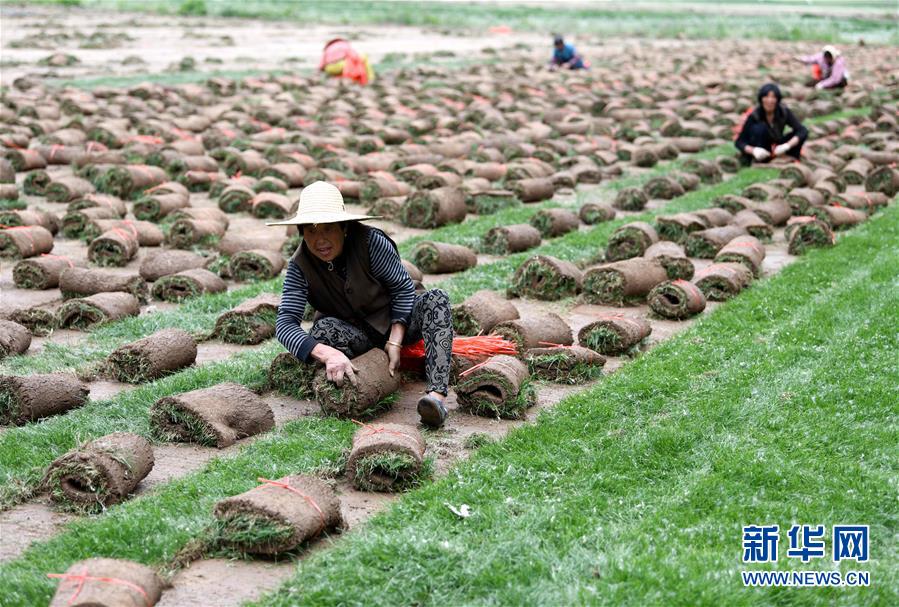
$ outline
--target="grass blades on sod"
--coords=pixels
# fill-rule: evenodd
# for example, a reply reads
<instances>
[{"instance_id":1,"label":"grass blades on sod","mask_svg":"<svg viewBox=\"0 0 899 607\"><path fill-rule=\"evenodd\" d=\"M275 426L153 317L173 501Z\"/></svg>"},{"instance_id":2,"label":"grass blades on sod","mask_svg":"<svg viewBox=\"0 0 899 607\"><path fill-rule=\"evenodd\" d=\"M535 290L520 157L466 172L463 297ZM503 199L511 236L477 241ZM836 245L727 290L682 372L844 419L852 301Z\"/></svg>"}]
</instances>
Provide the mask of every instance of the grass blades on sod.
<instances>
[{"instance_id":1,"label":"grass blades on sod","mask_svg":"<svg viewBox=\"0 0 899 607\"><path fill-rule=\"evenodd\" d=\"M44 542L35 543L18 559L0 565L0 592L4 607L46 605L59 583L44 576L49 572L63 572L74 562L90 556L103 556L128 559L156 567L171 563L176 554L191 541L205 537L213 523L212 508L219 499L244 492L258 485L257 477L275 479L295 473L334 470L342 464L344 450L349 447L355 427L351 422L329 419L311 418L292 422L240 450L236 456L212 460L204 469L172 481L147 494L110 508L102 516L85 518L71 523L58 535Z\"/></svg>"},{"instance_id":2,"label":"grass blades on sod","mask_svg":"<svg viewBox=\"0 0 899 607\"><path fill-rule=\"evenodd\" d=\"M899 349L899 294L894 287L899 268L899 208L894 207L845 236L834 249L815 251L701 319L694 327L653 349L589 391L568 398L531 425L513 431L506 440L485 447L442 479L406 496L334 547L302 561L294 580L253 605L264 607L296 605L497 604L725 604L892 605L899 602L899 546L894 502L899 432L895 413L896 353ZM795 524L853 524L869 524L873 558L867 564L841 563L837 569L871 571L870 588L743 589L739 571L767 568L741 564L741 525L775 523L784 531ZM805 564L782 556L777 569L834 569L830 557ZM446 506L470 505L472 516L459 520Z\"/></svg>"}]
</instances>

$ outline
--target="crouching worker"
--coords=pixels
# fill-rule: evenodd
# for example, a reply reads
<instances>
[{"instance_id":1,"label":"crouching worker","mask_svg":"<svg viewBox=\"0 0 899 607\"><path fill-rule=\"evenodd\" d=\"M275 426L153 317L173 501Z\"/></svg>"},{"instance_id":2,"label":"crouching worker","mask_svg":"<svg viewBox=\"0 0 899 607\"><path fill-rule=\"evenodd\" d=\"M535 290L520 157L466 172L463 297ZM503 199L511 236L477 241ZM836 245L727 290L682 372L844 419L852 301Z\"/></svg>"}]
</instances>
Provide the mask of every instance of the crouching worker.
<instances>
[{"instance_id":1,"label":"crouching worker","mask_svg":"<svg viewBox=\"0 0 899 607\"><path fill-rule=\"evenodd\" d=\"M742 153L741 162L747 166L754 160L758 162L767 162L778 156L788 156L799 160L802 146L808 137L808 131L787 106L781 103L782 95L778 86L770 83L761 87L757 96L759 106L748 115L735 142L737 149ZM787 126L792 130L785 133Z\"/></svg>"},{"instance_id":2,"label":"crouching worker","mask_svg":"<svg viewBox=\"0 0 899 607\"><path fill-rule=\"evenodd\" d=\"M359 53L344 39L338 38L330 41L325 45L318 69L329 76L346 78L365 85L374 80L374 72L366 55Z\"/></svg>"},{"instance_id":3,"label":"crouching worker","mask_svg":"<svg viewBox=\"0 0 899 607\"><path fill-rule=\"evenodd\" d=\"M562 36L558 35L554 37L554 47L553 56L549 65L549 70L555 70L561 68L574 70L579 69L585 69L588 67L581 56L576 51L574 45L565 43Z\"/></svg>"},{"instance_id":4,"label":"crouching worker","mask_svg":"<svg viewBox=\"0 0 899 607\"><path fill-rule=\"evenodd\" d=\"M397 373L402 345L424 341L426 357L427 394L418 401L418 412L423 423L432 427L440 427L448 416L444 403L448 391L453 333L449 297L443 290L432 290L416 295L411 278L402 264L396 245L383 231L359 222L375 217L346 213L342 195L335 186L319 180L302 190L296 217L268 225L298 225L303 240L288 264L276 325L276 338L299 360L313 365L317 361L324 365L328 379L339 385L346 379L355 384L357 379L350 360L374 348L383 348L388 356L390 374ZM300 327L307 301L318 313L309 333Z\"/></svg>"},{"instance_id":5,"label":"crouching worker","mask_svg":"<svg viewBox=\"0 0 899 607\"><path fill-rule=\"evenodd\" d=\"M822 51L814 55L806 56L798 56L794 59L812 67L812 76L805 85L819 89L832 89L847 87L849 75L845 59L836 47L828 45L823 47Z\"/></svg>"}]
</instances>

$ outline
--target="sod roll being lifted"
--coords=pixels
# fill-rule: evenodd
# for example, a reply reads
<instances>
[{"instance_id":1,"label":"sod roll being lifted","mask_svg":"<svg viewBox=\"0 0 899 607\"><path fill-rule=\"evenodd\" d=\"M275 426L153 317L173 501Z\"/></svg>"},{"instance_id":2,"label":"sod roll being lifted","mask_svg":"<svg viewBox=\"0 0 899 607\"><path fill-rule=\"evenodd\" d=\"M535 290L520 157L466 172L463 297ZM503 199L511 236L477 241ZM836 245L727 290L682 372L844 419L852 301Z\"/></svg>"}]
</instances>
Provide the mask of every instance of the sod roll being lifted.
<instances>
[{"instance_id":1,"label":"sod roll being lifted","mask_svg":"<svg viewBox=\"0 0 899 607\"><path fill-rule=\"evenodd\" d=\"M274 427L274 416L268 404L248 388L235 383L222 383L208 388L195 390L159 399L150 407L150 425L155 435L162 440L180 442L191 442L222 448L232 445L238 440L270 430Z\"/></svg>"},{"instance_id":2,"label":"sod roll being lifted","mask_svg":"<svg viewBox=\"0 0 899 607\"><path fill-rule=\"evenodd\" d=\"M89 387L73 375L66 373L51 373L22 376L0 376L0 423L21 425L25 423L65 412L82 406L88 402Z\"/></svg>"},{"instance_id":3,"label":"sod roll being lifted","mask_svg":"<svg viewBox=\"0 0 899 607\"><path fill-rule=\"evenodd\" d=\"M280 298L278 294L264 293L256 297L249 299L232 309L224 313L217 319L214 331L214 335L226 342L251 345L259 343L274 336L275 326Z\"/></svg>"},{"instance_id":4,"label":"sod roll being lifted","mask_svg":"<svg viewBox=\"0 0 899 607\"><path fill-rule=\"evenodd\" d=\"M453 330L458 335L471 336L488 334L498 323L519 318L519 312L513 304L494 291L482 290L473 294L460 304L452 307Z\"/></svg>"},{"instance_id":5,"label":"sod roll being lifted","mask_svg":"<svg viewBox=\"0 0 899 607\"><path fill-rule=\"evenodd\" d=\"M343 522L340 510L340 502L335 492L326 481L309 475L294 475L275 480L259 479L262 484L242 494L224 499L217 503L213 513L217 520L218 539L223 545L251 554L275 555L293 550L330 529L341 526Z\"/></svg>"},{"instance_id":6,"label":"sod roll being lifted","mask_svg":"<svg viewBox=\"0 0 899 607\"><path fill-rule=\"evenodd\" d=\"M578 344L604 355L615 356L624 354L639 344L652 333L651 324L643 318L639 318L618 314L603 317L583 327L578 334Z\"/></svg>"},{"instance_id":7,"label":"sod roll being lifted","mask_svg":"<svg viewBox=\"0 0 899 607\"><path fill-rule=\"evenodd\" d=\"M355 374L357 381L355 386L345 377L340 387L328 380L324 370L320 370L314 378L313 387L316 399L325 414L345 419L367 419L391 405L391 397L399 388L399 373L391 377L388 371L388 361L387 354L379 348L375 348L350 361L357 370Z\"/></svg>"},{"instance_id":8,"label":"sod roll being lifted","mask_svg":"<svg viewBox=\"0 0 899 607\"><path fill-rule=\"evenodd\" d=\"M59 279L59 287L64 298L68 299L93 295L98 293L119 292L129 293L142 302L146 302L148 298L148 287L143 278L135 274L123 274L110 270L73 267L63 270Z\"/></svg>"},{"instance_id":9,"label":"sod roll being lifted","mask_svg":"<svg viewBox=\"0 0 899 607\"><path fill-rule=\"evenodd\" d=\"M588 270L584 276L583 287L584 297L587 302L592 303L621 306L645 301L646 296L652 288L668 279L667 271L659 261L640 257L602 265Z\"/></svg>"},{"instance_id":10,"label":"sod roll being lifted","mask_svg":"<svg viewBox=\"0 0 899 607\"><path fill-rule=\"evenodd\" d=\"M712 264L695 275L693 280L709 301L723 301L738 294L752 282L752 271L742 264L726 262Z\"/></svg>"},{"instance_id":11,"label":"sod roll being lifted","mask_svg":"<svg viewBox=\"0 0 899 607\"><path fill-rule=\"evenodd\" d=\"M84 512L99 512L107 507L125 500L152 469L154 464L153 450L148 440L136 434L121 432L103 436L71 451L53 461L46 472L44 484L49 490L51 499L58 505L66 509Z\"/></svg>"},{"instance_id":12,"label":"sod roll being lifted","mask_svg":"<svg viewBox=\"0 0 899 607\"><path fill-rule=\"evenodd\" d=\"M452 273L462 271L477 265L477 258L474 252L466 246L429 241L425 241L418 244L411 254L414 264L425 273L430 274Z\"/></svg>"},{"instance_id":13,"label":"sod roll being lifted","mask_svg":"<svg viewBox=\"0 0 899 607\"><path fill-rule=\"evenodd\" d=\"M573 385L596 379L602 375L602 368L607 360L599 353L584 347L574 345L570 346L533 348L528 350L525 356L525 360L532 375L541 380Z\"/></svg>"},{"instance_id":14,"label":"sod roll being lifted","mask_svg":"<svg viewBox=\"0 0 899 607\"><path fill-rule=\"evenodd\" d=\"M645 222L631 222L616 229L609 238L605 257L609 261L617 261L642 256L651 245L659 241L658 235L653 227Z\"/></svg>"},{"instance_id":15,"label":"sod roll being lifted","mask_svg":"<svg viewBox=\"0 0 899 607\"><path fill-rule=\"evenodd\" d=\"M208 293L217 293L226 291L227 287L224 281L217 275L210 271L203 268L194 268L163 277L154 283L152 293L154 297L165 301L178 302L188 298Z\"/></svg>"},{"instance_id":16,"label":"sod roll being lifted","mask_svg":"<svg viewBox=\"0 0 899 607\"><path fill-rule=\"evenodd\" d=\"M64 303L58 311L59 327L83 330L88 330L101 324L130 316L137 316L140 308L138 299L129 293L119 292L102 292L87 297L72 299Z\"/></svg>"},{"instance_id":17,"label":"sod roll being lifted","mask_svg":"<svg viewBox=\"0 0 899 607\"><path fill-rule=\"evenodd\" d=\"M9 356L22 354L28 350L31 344L32 336L28 328L14 321L0 319L0 361Z\"/></svg>"},{"instance_id":18,"label":"sod roll being lifted","mask_svg":"<svg viewBox=\"0 0 899 607\"><path fill-rule=\"evenodd\" d=\"M528 297L542 300L553 301L576 295L580 291L583 280L583 272L572 263L550 256L536 255L523 262L513 275L509 292L513 296Z\"/></svg>"},{"instance_id":19,"label":"sod roll being lifted","mask_svg":"<svg viewBox=\"0 0 899 607\"><path fill-rule=\"evenodd\" d=\"M664 267L669 279L673 280L680 279L684 279L688 280L692 278L695 271L695 267L692 262L686 256L682 246L674 242L664 240L656 243L649 247L644 254L645 259L657 261Z\"/></svg>"},{"instance_id":20,"label":"sod roll being lifted","mask_svg":"<svg viewBox=\"0 0 899 607\"><path fill-rule=\"evenodd\" d=\"M17 288L41 290L53 288L58 286L60 277L64 270L74 267L74 263L69 257L45 254L38 257L23 260L18 262L13 268L13 279Z\"/></svg>"},{"instance_id":21,"label":"sod roll being lifted","mask_svg":"<svg viewBox=\"0 0 899 607\"><path fill-rule=\"evenodd\" d=\"M486 253L500 255L525 251L539 245L541 241L541 235L539 230L530 224L514 224L506 226L499 226L491 228L483 238L482 250Z\"/></svg>"},{"instance_id":22,"label":"sod roll being lifted","mask_svg":"<svg viewBox=\"0 0 899 607\"><path fill-rule=\"evenodd\" d=\"M49 577L62 580L49 607L153 607L159 600L165 585L153 568L127 560L104 558L90 558L72 564L64 574L50 573Z\"/></svg>"},{"instance_id":23,"label":"sod roll being lifted","mask_svg":"<svg viewBox=\"0 0 899 607\"><path fill-rule=\"evenodd\" d=\"M113 351L107 359L107 368L112 376L118 381L128 383L138 383L153 380L175 372L194 364L197 354L197 347L194 339L188 332L178 329L163 329L149 336L123 346Z\"/></svg>"},{"instance_id":24,"label":"sod roll being lifted","mask_svg":"<svg viewBox=\"0 0 899 607\"><path fill-rule=\"evenodd\" d=\"M272 362L268 371L268 378L269 386L273 389L298 399L308 399L314 396L313 382L316 372L323 367L310 357L309 361L305 363L300 361L289 352L281 352Z\"/></svg>"},{"instance_id":25,"label":"sod roll being lifted","mask_svg":"<svg viewBox=\"0 0 899 607\"><path fill-rule=\"evenodd\" d=\"M573 337L571 329L565 320L554 312L530 314L523 318L501 322L494 327L493 331L508 340L512 341L516 344L517 352L522 357L527 349L551 345L573 345Z\"/></svg>"},{"instance_id":26,"label":"sod roll being lifted","mask_svg":"<svg viewBox=\"0 0 899 607\"><path fill-rule=\"evenodd\" d=\"M408 226L422 228L433 228L463 221L467 212L465 201L465 192L461 188L449 186L430 190L419 190L407 199L401 210L401 218L403 223Z\"/></svg>"},{"instance_id":27,"label":"sod roll being lifted","mask_svg":"<svg viewBox=\"0 0 899 607\"><path fill-rule=\"evenodd\" d=\"M536 404L536 390L531 382L527 366L520 360L514 357L503 355L497 355L461 373L459 379L454 387L460 408L476 415L506 419L514 419L523 418L526 409Z\"/></svg>"},{"instance_id":28,"label":"sod roll being lifted","mask_svg":"<svg viewBox=\"0 0 899 607\"><path fill-rule=\"evenodd\" d=\"M405 424L372 424L362 424L354 435L352 446L346 465L346 474L356 488L363 491L397 492L413 487L422 480L424 459L426 444L417 427Z\"/></svg>"},{"instance_id":29,"label":"sod roll being lifted","mask_svg":"<svg viewBox=\"0 0 899 607\"><path fill-rule=\"evenodd\" d=\"M704 310L706 306L706 298L700 289L693 283L682 279L666 281L655 286L646 298L651 310L661 317L667 319L680 320L692 317Z\"/></svg>"}]
</instances>

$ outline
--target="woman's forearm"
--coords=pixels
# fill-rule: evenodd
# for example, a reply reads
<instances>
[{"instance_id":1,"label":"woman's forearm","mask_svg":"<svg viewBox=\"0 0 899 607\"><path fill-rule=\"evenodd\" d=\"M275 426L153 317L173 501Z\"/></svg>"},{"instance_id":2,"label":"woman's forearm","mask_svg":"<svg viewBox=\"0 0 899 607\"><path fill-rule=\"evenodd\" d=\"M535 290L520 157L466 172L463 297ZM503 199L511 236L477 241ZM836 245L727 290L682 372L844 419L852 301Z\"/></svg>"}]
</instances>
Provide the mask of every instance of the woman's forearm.
<instances>
[{"instance_id":1,"label":"woman's forearm","mask_svg":"<svg viewBox=\"0 0 899 607\"><path fill-rule=\"evenodd\" d=\"M389 335L388 340L395 343L402 344L404 337L405 337L406 327L403 323L395 323L391 325L391 330Z\"/></svg>"}]
</instances>

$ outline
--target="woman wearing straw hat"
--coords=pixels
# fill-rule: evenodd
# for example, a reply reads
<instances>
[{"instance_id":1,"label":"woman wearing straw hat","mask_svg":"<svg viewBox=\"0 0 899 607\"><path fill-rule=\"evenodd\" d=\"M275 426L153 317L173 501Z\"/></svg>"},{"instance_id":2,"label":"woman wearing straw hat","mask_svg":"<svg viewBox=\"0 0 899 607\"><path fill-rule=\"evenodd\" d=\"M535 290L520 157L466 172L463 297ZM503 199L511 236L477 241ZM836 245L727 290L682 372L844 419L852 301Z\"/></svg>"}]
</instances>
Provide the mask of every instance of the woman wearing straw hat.
<instances>
[{"instance_id":1,"label":"woman wearing straw hat","mask_svg":"<svg viewBox=\"0 0 899 607\"><path fill-rule=\"evenodd\" d=\"M357 381L351 359L377 347L387 351L391 375L398 371L401 345L424 340L428 393L418 401L418 412L423 423L432 427L442 426L447 414L444 404L448 389L453 335L449 297L443 290L435 289L416 295L411 278L401 262L396 244L382 231L359 222L376 217L347 213L341 193L335 186L319 180L302 190L297 214L293 218L267 225L298 225L304 240L289 262L276 324L276 337L298 360L312 364L316 361L324 365L328 379L340 386L346 376L354 385ZM307 301L318 313L309 333L300 327Z\"/></svg>"},{"instance_id":2,"label":"woman wearing straw hat","mask_svg":"<svg viewBox=\"0 0 899 607\"><path fill-rule=\"evenodd\" d=\"M839 50L831 45L825 45L820 52L814 55L794 57L796 60L812 66L813 72L812 78L806 82L807 86L819 89L828 89L843 88L847 86L849 75L845 59Z\"/></svg>"}]
</instances>

